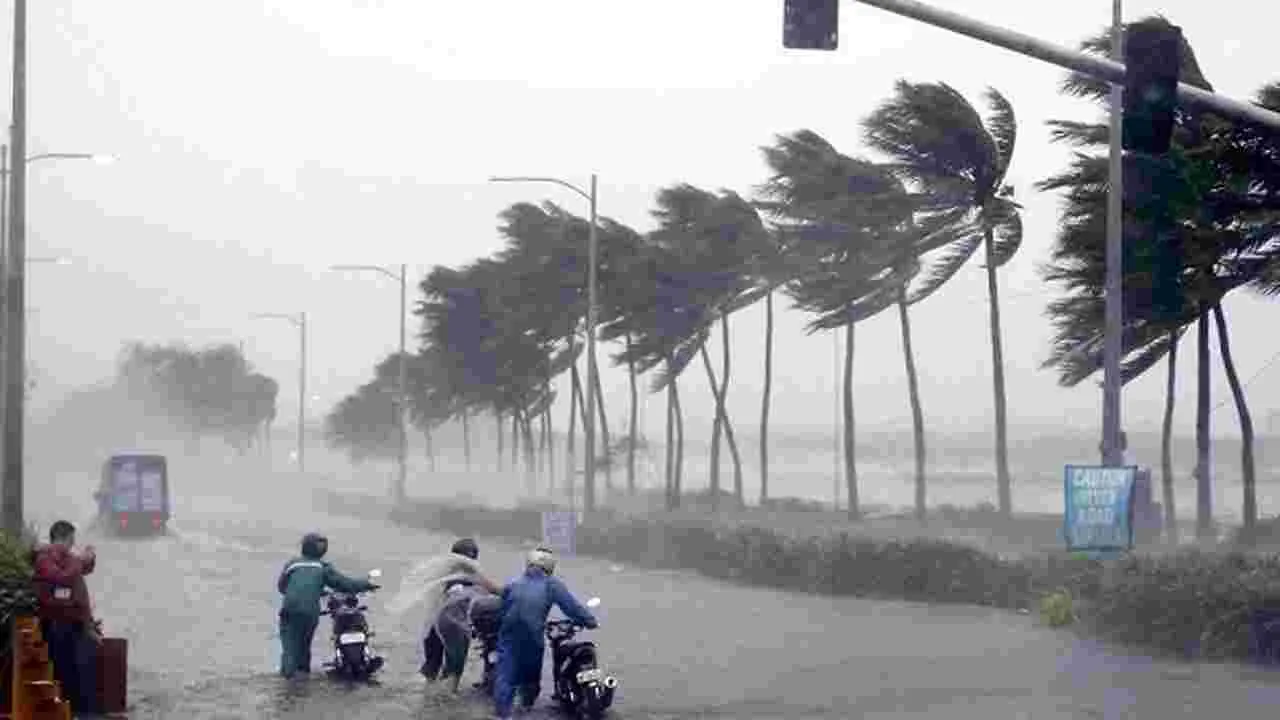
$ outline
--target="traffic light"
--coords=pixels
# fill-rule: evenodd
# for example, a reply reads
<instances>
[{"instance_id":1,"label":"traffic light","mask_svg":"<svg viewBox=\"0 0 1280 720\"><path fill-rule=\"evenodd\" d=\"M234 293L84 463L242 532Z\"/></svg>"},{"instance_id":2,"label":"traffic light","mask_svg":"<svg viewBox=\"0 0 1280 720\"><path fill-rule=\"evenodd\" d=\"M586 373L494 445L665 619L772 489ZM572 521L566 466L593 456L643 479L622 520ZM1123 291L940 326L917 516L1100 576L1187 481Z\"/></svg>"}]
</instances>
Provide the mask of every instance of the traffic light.
<instances>
[{"instance_id":1,"label":"traffic light","mask_svg":"<svg viewBox=\"0 0 1280 720\"><path fill-rule=\"evenodd\" d=\"M784 0L784 21L783 44L785 48L792 49L823 50L832 51L838 47L838 0Z\"/></svg>"},{"instance_id":2,"label":"traffic light","mask_svg":"<svg viewBox=\"0 0 1280 720\"><path fill-rule=\"evenodd\" d=\"M1124 42L1124 60L1126 73L1123 97L1123 124L1122 145L1124 150L1157 155L1167 152L1170 145L1177 105L1177 90L1182 62L1182 33L1180 28L1159 18L1128 25Z\"/></svg>"}]
</instances>

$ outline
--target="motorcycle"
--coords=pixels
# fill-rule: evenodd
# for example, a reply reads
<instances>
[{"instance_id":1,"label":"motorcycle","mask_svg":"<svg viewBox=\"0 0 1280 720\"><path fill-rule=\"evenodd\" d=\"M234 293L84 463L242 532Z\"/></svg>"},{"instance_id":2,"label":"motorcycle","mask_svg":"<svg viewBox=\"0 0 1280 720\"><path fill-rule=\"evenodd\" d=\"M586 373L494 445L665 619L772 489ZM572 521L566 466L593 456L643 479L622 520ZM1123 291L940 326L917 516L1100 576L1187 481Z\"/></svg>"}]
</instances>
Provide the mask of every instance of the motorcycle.
<instances>
[{"instance_id":1,"label":"motorcycle","mask_svg":"<svg viewBox=\"0 0 1280 720\"><path fill-rule=\"evenodd\" d=\"M365 614L369 608L361 603L360 593L326 592L326 609L321 614L330 616L333 653L331 661L324 664L330 674L353 680L368 680L384 665L384 659L373 651L368 640L376 634L370 629ZM381 577L381 571L375 568L367 574L371 582Z\"/></svg>"},{"instance_id":2,"label":"motorcycle","mask_svg":"<svg viewBox=\"0 0 1280 720\"><path fill-rule=\"evenodd\" d=\"M491 595L478 598L472 603L470 616L472 627L472 634L482 660L483 673L481 680L472 687L482 690L486 695L492 695L496 676L498 637L501 620L501 597Z\"/></svg>"},{"instance_id":3,"label":"motorcycle","mask_svg":"<svg viewBox=\"0 0 1280 720\"><path fill-rule=\"evenodd\" d=\"M592 641L573 641L577 634L584 628L569 619L547 621L545 633L550 643L553 663L552 672L555 692L553 698L566 710L581 718L600 718L611 706L619 683L614 676L606 674L599 666L597 647ZM600 606L600 598L594 597L586 602L588 609Z\"/></svg>"}]
</instances>

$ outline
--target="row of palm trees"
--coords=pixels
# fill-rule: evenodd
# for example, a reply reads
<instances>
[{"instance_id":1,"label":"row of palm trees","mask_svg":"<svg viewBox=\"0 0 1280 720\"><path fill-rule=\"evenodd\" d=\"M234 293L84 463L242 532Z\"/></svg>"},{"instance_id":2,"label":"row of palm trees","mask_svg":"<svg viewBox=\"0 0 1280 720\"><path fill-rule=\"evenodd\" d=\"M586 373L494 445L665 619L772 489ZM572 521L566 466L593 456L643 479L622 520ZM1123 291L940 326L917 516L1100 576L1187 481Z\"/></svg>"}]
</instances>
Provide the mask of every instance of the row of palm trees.
<instances>
[{"instance_id":1,"label":"row of palm trees","mask_svg":"<svg viewBox=\"0 0 1280 720\"><path fill-rule=\"evenodd\" d=\"M751 200L729 190L713 191L682 184L659 190L653 213L656 229L643 234L607 218L599 221L600 340L613 345L612 361L629 369L632 403L627 459L627 488L635 485L635 411L639 377L652 374L651 388L668 399L666 483L668 505L678 505L683 487L683 419L679 389L684 372L697 360L711 388L716 408L711 441L711 498L721 497L719 454L724 443L734 463L732 497L745 504L741 456L727 406L731 359L728 351L733 313L762 301L766 307L764 354L766 385L761 411L761 503L769 502L768 430L774 301L780 291L811 316L809 331L846 329L844 408L845 475L851 516L859 513L851 375L856 324L893 307L900 313L915 426L917 511L923 515L926 501L925 431L910 341L909 308L933 295L981 248L990 280L993 360L1002 368L995 271L1017 251L1022 233L1019 210L1003 180L1013 154L1016 126L1011 104L995 90L988 91L989 116L984 118L957 92L946 84L905 82L864 124L865 138L888 162L846 156L812 130L780 136L762 152L771 174ZM500 252L459 269L436 267L421 284L423 298L414 309L425 325L412 397L422 426L488 412L512 422L512 440L532 451L535 418L548 429L555 377L570 373L570 439L581 412L598 412L605 447L611 446L601 392L595 409L584 408L577 362L583 348L587 221L551 204L520 204L503 211L499 230L507 243ZM388 401L389 366L375 380L336 408L328 428L334 444L354 448L362 406ZM1003 374L998 368L993 384L997 410L997 483L1001 509L1010 512ZM712 363L706 345L718 329L725 350L719 370ZM384 446L391 434L384 430L371 446Z\"/></svg>"},{"instance_id":2,"label":"row of palm trees","mask_svg":"<svg viewBox=\"0 0 1280 720\"><path fill-rule=\"evenodd\" d=\"M774 301L780 292L810 316L809 332L845 328L843 438L849 514L859 515L852 376L856 324L893 307L899 315L915 440L915 511L922 519L927 508L926 435L911 339L910 309L942 288L972 257L980 254L987 275L995 416L996 489L1001 513L1012 512L997 272L1017 252L1023 237L1020 208L1005 180L1015 150L1017 127L1012 104L994 88L984 95L985 115L947 84L904 82L861 123L862 136L875 159L846 155L809 129L778 137L761 151L770 175L750 199L728 190L706 190L681 183L656 193L653 230L643 234L607 218L600 221L600 340L613 346L612 360L629 371L631 396L626 485L634 490L638 377L651 374L651 390L667 394L667 505L677 506L683 489L683 421L679 382L696 359L701 365L715 402L709 484L713 502L721 497L720 454L723 440L734 464L733 499L745 504L740 453L727 407L731 357L728 351L732 316L759 301L765 304L763 351L765 382L760 421L760 502L770 502L768 431L772 370ZM452 417L466 422L481 411L512 422L512 453L520 443L533 463L535 420L539 422L540 446L548 447L554 378L569 372L569 457L579 413L598 412L604 447L612 447L600 391L596 408L584 408L577 362L583 347L587 221L549 203L538 206L521 203L502 212L499 230L507 243L500 252L459 269L435 268L421 284L422 349L415 355L414 414L424 431ZM1126 376L1135 377L1156 362L1187 323L1221 312L1220 299L1234 286L1276 287L1277 266L1262 240L1277 236L1274 213L1275 139L1212 117L1181 116L1179 133L1195 135L1183 174L1201 195L1178 194L1185 233L1218 253L1213 262L1187 254L1186 323L1157 322L1141 302L1152 276L1127 266ZM1045 190L1065 190L1067 204L1047 279L1065 284L1068 295L1050 306L1059 333L1052 364L1071 385L1098 369L1102 318L1102 249L1105 236L1105 125L1055 122L1056 137L1085 147L1067 170L1041 184ZM389 366L330 416L330 438L347 448L360 398L388 401ZM1073 75L1066 91L1102 98L1102 87ZM718 329L724 349L718 373L706 348ZM1150 253L1151 239L1136 233L1127 245ZM1141 178L1136 169L1160 163L1130 158L1129 177ZM1212 293L1190 281L1194 276L1213 286ZM1129 225L1138 228L1137 202ZM1092 40L1084 48L1106 51Z\"/></svg>"}]
</instances>

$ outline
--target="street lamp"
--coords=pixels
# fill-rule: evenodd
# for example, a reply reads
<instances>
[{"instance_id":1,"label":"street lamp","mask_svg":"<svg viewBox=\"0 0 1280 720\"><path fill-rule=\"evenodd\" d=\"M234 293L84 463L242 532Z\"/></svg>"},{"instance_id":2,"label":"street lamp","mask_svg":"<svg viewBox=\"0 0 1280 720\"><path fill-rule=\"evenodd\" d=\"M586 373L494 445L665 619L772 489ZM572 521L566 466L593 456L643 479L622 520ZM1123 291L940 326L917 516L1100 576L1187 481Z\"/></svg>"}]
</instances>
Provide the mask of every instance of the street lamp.
<instances>
[{"instance_id":1,"label":"street lamp","mask_svg":"<svg viewBox=\"0 0 1280 720\"><path fill-rule=\"evenodd\" d=\"M401 504L406 498L405 490L407 477L407 447L408 437L406 423L406 414L408 394L407 384L406 327L406 299L407 295L406 272L406 264L400 264L398 273L385 267L373 265L332 265L329 270L338 271L358 271L379 273L399 282L400 288L399 319L399 384L396 408L399 442L398 475L395 491L395 501Z\"/></svg>"},{"instance_id":2,"label":"street lamp","mask_svg":"<svg viewBox=\"0 0 1280 720\"><path fill-rule=\"evenodd\" d=\"M588 242L588 280L587 337L588 373L586 388L586 409L583 420L586 451L584 489L584 508L588 513L595 509L595 412L595 389L597 378L595 343L597 316L597 263L598 248L597 225L597 174L590 175L590 191L588 192L573 184L557 178L546 177L509 176L490 177L490 183L546 183L558 185L576 193L588 201L590 209L590 220ZM571 503L573 502L572 483L570 483Z\"/></svg>"},{"instance_id":3,"label":"street lamp","mask_svg":"<svg viewBox=\"0 0 1280 720\"><path fill-rule=\"evenodd\" d=\"M299 385L298 408L297 448L298 473L305 473L305 414L307 394L306 384L307 372L307 322L306 311L295 314L273 313L256 313L251 316L256 319L265 319L282 320L292 324L299 330L299 372L298 379Z\"/></svg>"}]
</instances>

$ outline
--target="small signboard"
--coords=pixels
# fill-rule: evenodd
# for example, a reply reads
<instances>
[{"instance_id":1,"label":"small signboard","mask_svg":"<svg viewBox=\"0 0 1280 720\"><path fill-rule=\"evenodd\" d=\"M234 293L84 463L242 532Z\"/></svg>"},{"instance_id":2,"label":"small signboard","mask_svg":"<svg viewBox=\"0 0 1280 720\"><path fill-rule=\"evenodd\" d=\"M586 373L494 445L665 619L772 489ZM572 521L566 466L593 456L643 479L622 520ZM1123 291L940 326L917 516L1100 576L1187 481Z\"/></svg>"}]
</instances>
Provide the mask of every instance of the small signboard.
<instances>
[{"instance_id":1,"label":"small signboard","mask_svg":"<svg viewBox=\"0 0 1280 720\"><path fill-rule=\"evenodd\" d=\"M577 522L577 513L573 511L543 511L542 516L542 541L544 545L560 555L572 555L575 551L575 541Z\"/></svg>"},{"instance_id":2,"label":"small signboard","mask_svg":"<svg viewBox=\"0 0 1280 720\"><path fill-rule=\"evenodd\" d=\"M1133 466L1112 467L1068 465L1065 469L1065 497L1064 532L1068 551L1109 551L1128 550L1133 547L1133 507L1134 485L1137 468Z\"/></svg>"}]
</instances>

